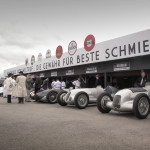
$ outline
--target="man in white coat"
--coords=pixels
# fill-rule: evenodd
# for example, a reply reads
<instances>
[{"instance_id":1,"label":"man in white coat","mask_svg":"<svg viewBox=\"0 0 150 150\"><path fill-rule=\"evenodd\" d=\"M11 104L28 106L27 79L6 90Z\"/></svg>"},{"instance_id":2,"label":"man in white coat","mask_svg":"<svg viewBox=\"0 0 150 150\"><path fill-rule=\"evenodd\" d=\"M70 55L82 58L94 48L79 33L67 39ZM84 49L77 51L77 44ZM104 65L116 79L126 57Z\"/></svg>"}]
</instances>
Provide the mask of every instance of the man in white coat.
<instances>
[{"instance_id":1,"label":"man in white coat","mask_svg":"<svg viewBox=\"0 0 150 150\"><path fill-rule=\"evenodd\" d=\"M75 89L81 88L81 85L80 78L79 78L73 82L72 83L75 87Z\"/></svg>"},{"instance_id":2,"label":"man in white coat","mask_svg":"<svg viewBox=\"0 0 150 150\"><path fill-rule=\"evenodd\" d=\"M5 78L3 85L3 97L6 98L7 97L6 92L6 80Z\"/></svg>"},{"instance_id":3,"label":"man in white coat","mask_svg":"<svg viewBox=\"0 0 150 150\"><path fill-rule=\"evenodd\" d=\"M62 80L61 87L63 89L67 88L66 87L66 83L63 81Z\"/></svg>"},{"instance_id":4,"label":"man in white coat","mask_svg":"<svg viewBox=\"0 0 150 150\"><path fill-rule=\"evenodd\" d=\"M27 95L26 84L26 78L27 77L23 76L23 72L21 71L20 70L19 75L16 80L17 86L16 84L16 89L15 94L16 92L16 97L18 97L19 103L23 103L22 104L24 103L24 99Z\"/></svg>"},{"instance_id":5,"label":"man in white coat","mask_svg":"<svg viewBox=\"0 0 150 150\"><path fill-rule=\"evenodd\" d=\"M54 89L61 89L61 83L58 78L54 84Z\"/></svg>"},{"instance_id":6,"label":"man in white coat","mask_svg":"<svg viewBox=\"0 0 150 150\"><path fill-rule=\"evenodd\" d=\"M11 103L11 97L13 89L13 83L12 78L13 74L9 73L8 76L8 78L6 80L6 91L7 99L7 103Z\"/></svg>"},{"instance_id":7,"label":"man in white coat","mask_svg":"<svg viewBox=\"0 0 150 150\"><path fill-rule=\"evenodd\" d=\"M53 79L51 84L51 88L54 89L55 80Z\"/></svg>"}]
</instances>

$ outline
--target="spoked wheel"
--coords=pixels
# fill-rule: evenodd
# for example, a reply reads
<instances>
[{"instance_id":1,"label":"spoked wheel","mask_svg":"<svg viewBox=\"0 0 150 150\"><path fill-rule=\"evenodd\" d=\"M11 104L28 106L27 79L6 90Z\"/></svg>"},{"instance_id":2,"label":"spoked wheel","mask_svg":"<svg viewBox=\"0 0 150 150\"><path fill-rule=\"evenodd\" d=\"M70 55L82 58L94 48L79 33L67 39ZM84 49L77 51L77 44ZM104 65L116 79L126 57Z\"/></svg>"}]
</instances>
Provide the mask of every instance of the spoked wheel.
<instances>
[{"instance_id":1,"label":"spoked wheel","mask_svg":"<svg viewBox=\"0 0 150 150\"><path fill-rule=\"evenodd\" d=\"M108 101L112 101L113 99L111 95L105 92L103 93L98 97L97 102L97 107L100 112L104 113L108 113L112 110L106 106L106 104Z\"/></svg>"},{"instance_id":2,"label":"spoked wheel","mask_svg":"<svg viewBox=\"0 0 150 150\"><path fill-rule=\"evenodd\" d=\"M58 104L62 106L66 106L67 104L63 99L64 97L67 93L67 91L64 91L60 92L57 96L57 100Z\"/></svg>"},{"instance_id":3,"label":"spoked wheel","mask_svg":"<svg viewBox=\"0 0 150 150\"><path fill-rule=\"evenodd\" d=\"M57 102L57 94L59 94L55 91L50 91L47 95L47 101L52 104L58 103Z\"/></svg>"},{"instance_id":4,"label":"spoked wheel","mask_svg":"<svg viewBox=\"0 0 150 150\"><path fill-rule=\"evenodd\" d=\"M89 102L89 95L88 97L87 93L83 92L79 92L75 97L74 101L75 99L75 105L77 108L82 109L86 108Z\"/></svg>"},{"instance_id":5,"label":"spoked wheel","mask_svg":"<svg viewBox=\"0 0 150 150\"><path fill-rule=\"evenodd\" d=\"M150 110L150 102L149 98L146 94L142 93L140 94L139 94L135 97L133 105L133 111L137 118L141 119L145 119L149 114Z\"/></svg>"}]
</instances>

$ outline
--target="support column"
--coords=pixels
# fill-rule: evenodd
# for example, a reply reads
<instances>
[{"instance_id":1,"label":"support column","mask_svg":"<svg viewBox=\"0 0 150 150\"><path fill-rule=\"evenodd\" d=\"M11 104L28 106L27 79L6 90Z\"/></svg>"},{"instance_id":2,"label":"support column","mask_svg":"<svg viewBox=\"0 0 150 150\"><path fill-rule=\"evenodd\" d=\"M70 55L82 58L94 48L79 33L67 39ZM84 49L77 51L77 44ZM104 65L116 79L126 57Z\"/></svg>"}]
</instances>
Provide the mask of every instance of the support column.
<instances>
[{"instance_id":1,"label":"support column","mask_svg":"<svg viewBox=\"0 0 150 150\"><path fill-rule=\"evenodd\" d=\"M104 88L106 88L107 84L107 73L105 71L104 76Z\"/></svg>"}]
</instances>

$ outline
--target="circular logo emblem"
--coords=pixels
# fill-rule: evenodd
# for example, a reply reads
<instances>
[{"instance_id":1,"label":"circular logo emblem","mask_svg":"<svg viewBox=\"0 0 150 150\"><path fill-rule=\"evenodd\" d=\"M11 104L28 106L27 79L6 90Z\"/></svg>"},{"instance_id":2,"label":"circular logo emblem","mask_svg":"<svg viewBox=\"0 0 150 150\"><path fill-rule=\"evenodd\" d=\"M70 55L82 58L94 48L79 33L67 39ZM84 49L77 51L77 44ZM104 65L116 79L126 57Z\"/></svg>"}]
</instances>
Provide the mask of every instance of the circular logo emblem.
<instances>
[{"instance_id":1,"label":"circular logo emblem","mask_svg":"<svg viewBox=\"0 0 150 150\"><path fill-rule=\"evenodd\" d=\"M69 55L74 55L76 53L77 49L77 43L74 41L72 41L69 43L68 50Z\"/></svg>"},{"instance_id":2,"label":"circular logo emblem","mask_svg":"<svg viewBox=\"0 0 150 150\"><path fill-rule=\"evenodd\" d=\"M28 59L25 60L25 65L28 66Z\"/></svg>"},{"instance_id":3,"label":"circular logo emblem","mask_svg":"<svg viewBox=\"0 0 150 150\"><path fill-rule=\"evenodd\" d=\"M90 51L94 48L95 44L95 37L92 35L88 35L85 40L84 43L84 47L86 51Z\"/></svg>"},{"instance_id":4,"label":"circular logo emblem","mask_svg":"<svg viewBox=\"0 0 150 150\"><path fill-rule=\"evenodd\" d=\"M62 46L58 46L56 50L56 56L59 60L60 59L63 53L63 49Z\"/></svg>"},{"instance_id":5,"label":"circular logo emblem","mask_svg":"<svg viewBox=\"0 0 150 150\"><path fill-rule=\"evenodd\" d=\"M35 62L35 57L36 56L32 55L31 60L31 64L32 66Z\"/></svg>"},{"instance_id":6,"label":"circular logo emblem","mask_svg":"<svg viewBox=\"0 0 150 150\"><path fill-rule=\"evenodd\" d=\"M41 61L42 59L42 53L39 53L38 57L38 61Z\"/></svg>"},{"instance_id":7,"label":"circular logo emblem","mask_svg":"<svg viewBox=\"0 0 150 150\"><path fill-rule=\"evenodd\" d=\"M51 58L51 50L49 48L46 53L46 58Z\"/></svg>"}]
</instances>

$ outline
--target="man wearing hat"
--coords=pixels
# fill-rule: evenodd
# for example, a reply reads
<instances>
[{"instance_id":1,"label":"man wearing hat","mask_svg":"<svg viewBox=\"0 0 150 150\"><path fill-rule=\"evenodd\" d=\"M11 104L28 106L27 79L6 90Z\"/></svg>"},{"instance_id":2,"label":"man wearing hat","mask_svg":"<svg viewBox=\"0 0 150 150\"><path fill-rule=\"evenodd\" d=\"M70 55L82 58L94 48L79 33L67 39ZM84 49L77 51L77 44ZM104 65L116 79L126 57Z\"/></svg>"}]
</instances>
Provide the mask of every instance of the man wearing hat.
<instances>
[{"instance_id":1,"label":"man wearing hat","mask_svg":"<svg viewBox=\"0 0 150 150\"><path fill-rule=\"evenodd\" d=\"M10 74L9 72L8 77L6 80L6 88L7 102L10 103L11 103L11 97L13 89L13 83L12 78L13 74L11 72Z\"/></svg>"},{"instance_id":2,"label":"man wearing hat","mask_svg":"<svg viewBox=\"0 0 150 150\"><path fill-rule=\"evenodd\" d=\"M18 97L19 103L23 103L22 104L24 103L24 99L27 95L26 86L26 78L27 77L23 76L23 72L21 71L20 70L19 75L16 80L17 85L16 88L16 97Z\"/></svg>"},{"instance_id":3,"label":"man wearing hat","mask_svg":"<svg viewBox=\"0 0 150 150\"><path fill-rule=\"evenodd\" d=\"M145 71L143 70L141 70L141 78L140 76L136 82L136 85L139 87L145 87L145 83L148 81L146 75Z\"/></svg>"}]
</instances>

